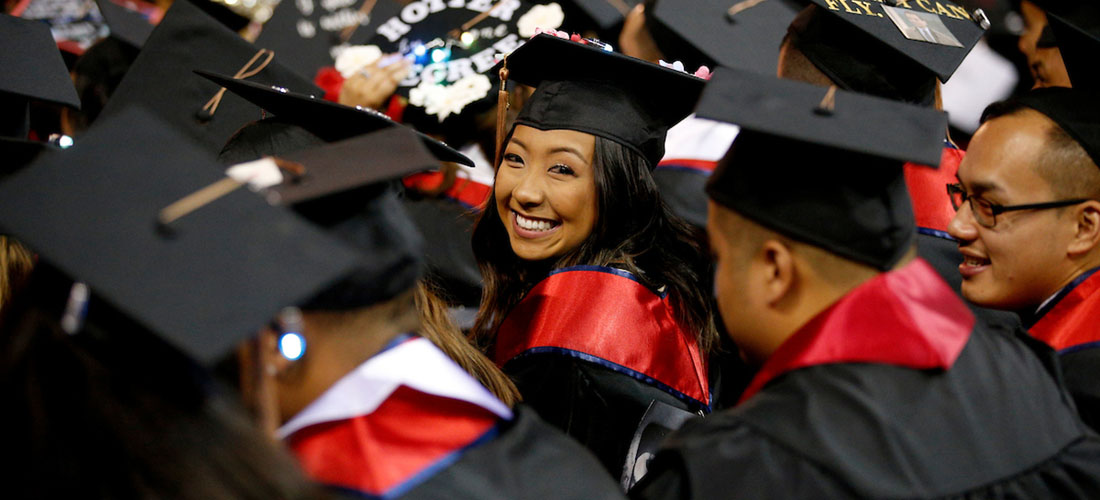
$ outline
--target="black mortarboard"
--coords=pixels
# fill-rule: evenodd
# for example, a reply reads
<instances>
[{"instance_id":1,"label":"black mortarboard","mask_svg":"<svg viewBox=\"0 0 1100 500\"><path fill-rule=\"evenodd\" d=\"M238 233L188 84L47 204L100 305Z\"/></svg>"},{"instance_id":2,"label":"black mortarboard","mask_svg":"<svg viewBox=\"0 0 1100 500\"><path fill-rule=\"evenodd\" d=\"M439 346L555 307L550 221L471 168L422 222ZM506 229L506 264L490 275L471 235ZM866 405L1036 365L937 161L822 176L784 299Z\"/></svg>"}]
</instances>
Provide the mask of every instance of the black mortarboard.
<instances>
[{"instance_id":1,"label":"black mortarboard","mask_svg":"<svg viewBox=\"0 0 1100 500\"><path fill-rule=\"evenodd\" d=\"M1100 7L1090 2L1080 2L1075 5L1058 11L1047 12L1049 26L1053 29L1061 55L1071 82L1074 88L1100 90L1100 65L1097 64L1096 55L1100 49Z\"/></svg>"},{"instance_id":2,"label":"black mortarboard","mask_svg":"<svg viewBox=\"0 0 1100 500\"><path fill-rule=\"evenodd\" d=\"M95 294L202 362L211 362L221 357L240 340L262 328L283 307L302 302L363 263L360 253L323 233L288 210L272 206L245 188L193 205L170 223L164 220L165 209L209 186L232 185L232 181L220 174L212 158L191 141L142 109L131 109L103 121L70 150L48 156L0 183L0 229L16 236L71 277L86 282Z\"/></svg>"},{"instance_id":3,"label":"black mortarboard","mask_svg":"<svg viewBox=\"0 0 1100 500\"><path fill-rule=\"evenodd\" d=\"M891 268L909 249L917 231L901 165L907 162L924 165L939 165L947 119L943 113L886 99L720 68L711 80L698 106L697 116L738 124L742 130L708 181L707 191L712 199L765 226L793 238L815 245L839 255L883 270Z\"/></svg>"},{"instance_id":4,"label":"black mortarboard","mask_svg":"<svg viewBox=\"0 0 1100 500\"><path fill-rule=\"evenodd\" d=\"M508 79L537 88L514 122L542 130L561 129L576 130L612 140L629 148L647 159L652 169L663 156L667 130L690 114L706 81L692 75L603 49L593 44L584 44L541 33L506 57L504 63L508 70Z\"/></svg>"},{"instance_id":5,"label":"black mortarboard","mask_svg":"<svg viewBox=\"0 0 1100 500\"><path fill-rule=\"evenodd\" d=\"M205 69L245 77L252 81L289 86L313 93L321 92L309 82L281 66L274 53L256 47L222 25L188 1L178 1L173 4L146 42L144 47L102 112L100 117L109 117L130 106L141 106L182 131L203 145L212 153L216 153L233 133L245 124L263 117L262 111L256 106L223 91L216 85L194 74L194 69Z\"/></svg>"},{"instance_id":6,"label":"black mortarboard","mask_svg":"<svg viewBox=\"0 0 1100 500\"><path fill-rule=\"evenodd\" d=\"M294 123L330 142L382 129L401 125L379 112L366 108L345 106L312 96L291 91L286 88L260 84L244 80L235 80L220 74L198 71L200 75L224 87L230 92L252 103L277 116ZM463 154L441 142L418 132L420 138L437 159L473 167L473 162Z\"/></svg>"},{"instance_id":7,"label":"black mortarboard","mask_svg":"<svg viewBox=\"0 0 1100 500\"><path fill-rule=\"evenodd\" d=\"M1049 118L1081 145L1096 165L1100 165L1100 94L1094 89L1062 88L1057 87L1034 89L1012 100L1041 113ZM996 103L986 110L987 115L990 109L999 104Z\"/></svg>"},{"instance_id":8,"label":"black mortarboard","mask_svg":"<svg viewBox=\"0 0 1100 500\"><path fill-rule=\"evenodd\" d=\"M411 129L403 127L391 127L330 144L302 128L276 117L249 124L233 137L222 152L221 161L264 158L232 166L228 171L233 178L264 178L261 188L270 202L292 206L300 214L364 254L370 265L360 267L301 306L306 309L341 310L363 307L391 298L415 285L423 270L423 240L388 183L411 173L437 167L438 163ZM280 175L276 163L288 164L291 171L298 170L298 175Z\"/></svg>"},{"instance_id":9,"label":"black mortarboard","mask_svg":"<svg viewBox=\"0 0 1100 500\"><path fill-rule=\"evenodd\" d=\"M0 135L25 138L29 130L29 103L33 100L45 101L69 106L79 109L80 102L64 62L47 23L23 19L0 13L0 48L0 82Z\"/></svg>"},{"instance_id":10,"label":"black mortarboard","mask_svg":"<svg viewBox=\"0 0 1100 500\"><path fill-rule=\"evenodd\" d=\"M983 16L976 20L965 9L946 0L929 1L893 0L886 2L854 2L850 0L812 0L812 4L797 16L790 28L791 41L814 65L844 89L922 104L929 104L935 88L935 78L946 82L984 33L983 24L988 28L988 20ZM927 29L918 28L915 23L925 23Z\"/></svg>"},{"instance_id":11,"label":"black mortarboard","mask_svg":"<svg viewBox=\"0 0 1100 500\"><path fill-rule=\"evenodd\" d=\"M112 0L97 0L96 3L110 31L111 36L132 46L140 49L153 31L154 27L142 14L117 4Z\"/></svg>"},{"instance_id":12,"label":"black mortarboard","mask_svg":"<svg viewBox=\"0 0 1100 500\"><path fill-rule=\"evenodd\" d=\"M801 0L777 0L737 2L718 0L658 0L646 13L646 25L662 53L669 59L682 61L687 67L696 67L700 65L734 67L771 75L776 74L780 46L790 24L803 5Z\"/></svg>"}]
</instances>

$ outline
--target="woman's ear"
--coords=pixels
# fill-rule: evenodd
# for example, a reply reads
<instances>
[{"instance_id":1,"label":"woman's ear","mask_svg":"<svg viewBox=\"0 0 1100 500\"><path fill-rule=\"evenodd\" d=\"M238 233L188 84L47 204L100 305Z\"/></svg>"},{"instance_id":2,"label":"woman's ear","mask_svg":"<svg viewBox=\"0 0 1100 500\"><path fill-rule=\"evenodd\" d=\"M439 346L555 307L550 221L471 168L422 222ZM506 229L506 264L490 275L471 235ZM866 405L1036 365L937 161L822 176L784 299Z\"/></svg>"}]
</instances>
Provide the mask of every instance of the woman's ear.
<instances>
[{"instance_id":1,"label":"woman's ear","mask_svg":"<svg viewBox=\"0 0 1100 500\"><path fill-rule=\"evenodd\" d=\"M789 247L778 240L770 239L761 244L760 255L763 262L762 290L764 294L763 301L770 306L774 306L787 297L793 288L795 280L795 266L793 256Z\"/></svg>"},{"instance_id":2,"label":"woman's ear","mask_svg":"<svg viewBox=\"0 0 1100 500\"><path fill-rule=\"evenodd\" d=\"M237 350L241 395L242 401L253 415L259 428L272 438L276 440L276 431L280 421L277 384L275 378L278 374L281 357L278 353L276 332L270 328L264 328L254 338L241 343Z\"/></svg>"}]
</instances>

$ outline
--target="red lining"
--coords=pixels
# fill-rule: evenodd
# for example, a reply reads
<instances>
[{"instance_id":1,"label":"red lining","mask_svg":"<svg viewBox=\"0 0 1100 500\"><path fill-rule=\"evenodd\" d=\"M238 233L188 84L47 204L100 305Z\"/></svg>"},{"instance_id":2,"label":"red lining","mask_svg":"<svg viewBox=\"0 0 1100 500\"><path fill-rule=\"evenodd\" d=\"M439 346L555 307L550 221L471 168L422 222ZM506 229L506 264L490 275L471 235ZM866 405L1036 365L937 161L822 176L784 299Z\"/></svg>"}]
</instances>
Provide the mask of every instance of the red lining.
<instances>
[{"instance_id":1,"label":"red lining","mask_svg":"<svg viewBox=\"0 0 1100 500\"><path fill-rule=\"evenodd\" d=\"M471 403L427 394L403 386L398 389L372 413L344 420L310 426L296 432L287 438L287 443L308 475L320 483L361 491L378 497L400 485L449 455L469 445L488 432L496 425L497 417L491 412Z\"/></svg>"},{"instance_id":2,"label":"red lining","mask_svg":"<svg viewBox=\"0 0 1100 500\"><path fill-rule=\"evenodd\" d=\"M687 168L709 173L716 169L717 161L713 161L694 159L681 159L675 158L673 159L665 159L660 161L657 166L659 168L665 168L669 167L674 168Z\"/></svg>"},{"instance_id":3,"label":"red lining","mask_svg":"<svg viewBox=\"0 0 1100 500\"><path fill-rule=\"evenodd\" d=\"M946 232L948 224L955 215L955 211L946 192L946 185L957 182L956 172L965 152L957 148L944 147L939 169L909 163L904 164L905 180L913 205L917 226Z\"/></svg>"},{"instance_id":4,"label":"red lining","mask_svg":"<svg viewBox=\"0 0 1100 500\"><path fill-rule=\"evenodd\" d=\"M554 347L572 350L595 356L643 374L705 404L709 404L709 390L706 369L694 337L676 321L668 299L660 297L639 283L627 277L595 270L572 270L553 274L536 285L505 319L498 332L494 359L499 366L534 347Z\"/></svg>"},{"instance_id":5,"label":"red lining","mask_svg":"<svg viewBox=\"0 0 1100 500\"><path fill-rule=\"evenodd\" d=\"M964 347L975 323L974 315L927 263L918 259L901 269L880 275L854 289L835 304L814 318L785 341L765 363L740 398L742 402L759 392L767 383L785 373L810 366L839 363L877 363L917 369L949 369Z\"/></svg>"},{"instance_id":6,"label":"red lining","mask_svg":"<svg viewBox=\"0 0 1100 500\"><path fill-rule=\"evenodd\" d=\"M492 187L472 180L458 177L450 188L444 191L443 195L451 199L458 201L466 206L480 210L484 208L492 191ZM403 182L406 187L426 191L437 189L442 184L444 177L441 172L425 172L411 175L404 178Z\"/></svg>"},{"instance_id":7,"label":"red lining","mask_svg":"<svg viewBox=\"0 0 1100 500\"><path fill-rule=\"evenodd\" d=\"M1046 343L1058 351L1075 346L1100 340L1100 272L1097 272L1079 284L1056 304L1031 327L1030 332L1032 336Z\"/></svg>"}]
</instances>

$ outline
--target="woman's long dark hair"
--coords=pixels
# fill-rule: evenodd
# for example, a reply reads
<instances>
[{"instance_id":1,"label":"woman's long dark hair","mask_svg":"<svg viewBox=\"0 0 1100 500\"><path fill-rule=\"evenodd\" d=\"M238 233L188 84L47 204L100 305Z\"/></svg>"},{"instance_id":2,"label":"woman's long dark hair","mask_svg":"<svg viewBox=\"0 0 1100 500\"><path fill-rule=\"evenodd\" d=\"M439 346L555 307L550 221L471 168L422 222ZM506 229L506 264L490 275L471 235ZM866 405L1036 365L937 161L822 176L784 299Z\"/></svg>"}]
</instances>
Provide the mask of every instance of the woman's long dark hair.
<instances>
[{"instance_id":1,"label":"woman's long dark hair","mask_svg":"<svg viewBox=\"0 0 1100 500\"><path fill-rule=\"evenodd\" d=\"M473 250L483 276L483 294L478 317L471 334L480 345L489 346L505 316L541 278L553 269L577 265L613 266L630 272L654 292L666 286L678 320L697 335L699 345L704 354L717 344L717 335L711 311L709 260L696 241L688 224L674 214L661 198L646 160L637 153L611 140L596 136L593 165L599 213L591 235L574 251L551 262L530 263L518 258L512 251L507 232L501 221L494 192L473 229Z\"/></svg>"}]
</instances>

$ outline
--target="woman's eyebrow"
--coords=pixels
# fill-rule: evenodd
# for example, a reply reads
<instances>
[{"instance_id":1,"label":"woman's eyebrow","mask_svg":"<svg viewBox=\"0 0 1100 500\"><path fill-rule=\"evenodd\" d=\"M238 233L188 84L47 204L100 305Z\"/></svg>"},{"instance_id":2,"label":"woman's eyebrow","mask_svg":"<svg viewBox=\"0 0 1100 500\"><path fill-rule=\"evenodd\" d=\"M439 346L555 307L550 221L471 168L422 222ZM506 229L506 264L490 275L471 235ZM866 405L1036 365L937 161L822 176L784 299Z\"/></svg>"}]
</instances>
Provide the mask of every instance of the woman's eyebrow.
<instances>
[{"instance_id":1,"label":"woman's eyebrow","mask_svg":"<svg viewBox=\"0 0 1100 500\"><path fill-rule=\"evenodd\" d=\"M572 147L566 146L561 146L550 150L550 154L562 152L569 153L577 157L588 164L589 160L577 149Z\"/></svg>"}]
</instances>

